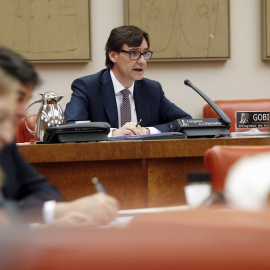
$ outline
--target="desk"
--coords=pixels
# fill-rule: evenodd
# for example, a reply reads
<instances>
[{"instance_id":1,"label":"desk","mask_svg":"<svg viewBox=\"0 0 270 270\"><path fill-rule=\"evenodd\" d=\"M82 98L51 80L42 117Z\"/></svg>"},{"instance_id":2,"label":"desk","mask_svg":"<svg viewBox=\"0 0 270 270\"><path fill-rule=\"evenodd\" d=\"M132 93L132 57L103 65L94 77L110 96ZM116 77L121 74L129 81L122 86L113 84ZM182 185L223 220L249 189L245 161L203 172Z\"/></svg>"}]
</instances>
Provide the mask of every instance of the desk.
<instances>
[{"instance_id":1,"label":"desk","mask_svg":"<svg viewBox=\"0 0 270 270\"><path fill-rule=\"evenodd\" d=\"M95 190L91 181L92 177L96 176L102 181L108 194L114 196L119 200L121 209L170 206L184 204L185 202L184 190L183 188L186 183L187 173L191 171L203 170L203 157L206 150L215 145L265 145L269 144L269 138L256 138L228 138L206 139L196 139L161 141L138 141L74 143L40 145L42 144L19 145L19 150L25 158L30 163L42 174L46 177L60 190L67 201L72 200L85 195L93 194Z\"/></svg>"}]
</instances>

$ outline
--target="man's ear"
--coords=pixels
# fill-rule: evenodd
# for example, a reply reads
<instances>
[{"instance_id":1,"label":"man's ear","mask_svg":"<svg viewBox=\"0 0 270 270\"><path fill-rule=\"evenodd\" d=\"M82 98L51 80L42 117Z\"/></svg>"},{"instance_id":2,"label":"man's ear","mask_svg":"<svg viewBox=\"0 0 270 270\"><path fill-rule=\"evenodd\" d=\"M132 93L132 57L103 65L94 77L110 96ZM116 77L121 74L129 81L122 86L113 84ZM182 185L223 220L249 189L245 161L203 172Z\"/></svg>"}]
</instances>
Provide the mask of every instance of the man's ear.
<instances>
[{"instance_id":1,"label":"man's ear","mask_svg":"<svg viewBox=\"0 0 270 270\"><path fill-rule=\"evenodd\" d=\"M111 51L107 54L109 54L110 59L114 64L116 62L118 57L118 53L114 51Z\"/></svg>"}]
</instances>

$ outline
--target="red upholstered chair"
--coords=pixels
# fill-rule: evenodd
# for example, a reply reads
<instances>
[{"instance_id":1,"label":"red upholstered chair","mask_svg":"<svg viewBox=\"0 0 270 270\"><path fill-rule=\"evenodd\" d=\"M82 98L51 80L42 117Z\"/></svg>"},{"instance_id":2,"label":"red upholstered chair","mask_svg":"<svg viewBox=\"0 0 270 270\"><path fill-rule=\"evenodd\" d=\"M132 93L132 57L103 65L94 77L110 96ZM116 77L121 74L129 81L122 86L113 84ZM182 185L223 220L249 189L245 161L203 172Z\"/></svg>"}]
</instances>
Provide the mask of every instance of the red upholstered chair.
<instances>
[{"instance_id":1,"label":"red upholstered chair","mask_svg":"<svg viewBox=\"0 0 270 270\"><path fill-rule=\"evenodd\" d=\"M254 155L263 152L270 152L270 145L268 146L215 146L207 150L204 156L204 166L205 170L210 172L212 181L212 187L213 191L223 191L228 170L234 163L242 157L249 155Z\"/></svg>"},{"instance_id":2,"label":"red upholstered chair","mask_svg":"<svg viewBox=\"0 0 270 270\"><path fill-rule=\"evenodd\" d=\"M235 132L235 112L238 111L270 111L270 99L253 99L251 100L221 100L215 101L215 102L230 119L231 121L231 125L230 132ZM219 117L215 111L211 108L209 104L206 104L203 108L203 118L219 118Z\"/></svg>"},{"instance_id":3,"label":"red upholstered chair","mask_svg":"<svg viewBox=\"0 0 270 270\"><path fill-rule=\"evenodd\" d=\"M25 120L24 118L22 118L16 133L16 142L18 143L29 142L34 139L34 135L29 132L25 124ZM35 129L36 118L37 116L38 115L35 114L27 116L27 120L28 126L30 129L34 131Z\"/></svg>"}]
</instances>

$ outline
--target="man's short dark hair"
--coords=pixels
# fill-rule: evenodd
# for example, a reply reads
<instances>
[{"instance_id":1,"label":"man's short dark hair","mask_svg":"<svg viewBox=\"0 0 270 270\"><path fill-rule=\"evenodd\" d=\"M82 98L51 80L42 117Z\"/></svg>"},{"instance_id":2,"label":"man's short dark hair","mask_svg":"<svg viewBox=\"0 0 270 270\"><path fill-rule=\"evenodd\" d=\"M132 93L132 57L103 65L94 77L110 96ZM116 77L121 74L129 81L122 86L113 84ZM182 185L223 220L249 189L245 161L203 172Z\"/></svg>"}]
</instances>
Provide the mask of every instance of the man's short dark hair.
<instances>
[{"instance_id":1,"label":"man's short dark hair","mask_svg":"<svg viewBox=\"0 0 270 270\"><path fill-rule=\"evenodd\" d=\"M119 26L121 27L114 28L111 32L106 45L105 48L106 59L105 63L106 67L110 69L113 67L114 63L110 60L109 53L111 51L120 52L124 44L126 44L130 47L138 47L141 45L143 38L145 38L149 48L150 46L149 36L146 32L135 26Z\"/></svg>"},{"instance_id":2,"label":"man's short dark hair","mask_svg":"<svg viewBox=\"0 0 270 270\"><path fill-rule=\"evenodd\" d=\"M32 64L25 59L24 57L17 53L3 46L0 46L0 67L8 74L19 81L22 85L30 84L34 86L35 86L41 83L39 76L35 70Z\"/></svg>"}]
</instances>

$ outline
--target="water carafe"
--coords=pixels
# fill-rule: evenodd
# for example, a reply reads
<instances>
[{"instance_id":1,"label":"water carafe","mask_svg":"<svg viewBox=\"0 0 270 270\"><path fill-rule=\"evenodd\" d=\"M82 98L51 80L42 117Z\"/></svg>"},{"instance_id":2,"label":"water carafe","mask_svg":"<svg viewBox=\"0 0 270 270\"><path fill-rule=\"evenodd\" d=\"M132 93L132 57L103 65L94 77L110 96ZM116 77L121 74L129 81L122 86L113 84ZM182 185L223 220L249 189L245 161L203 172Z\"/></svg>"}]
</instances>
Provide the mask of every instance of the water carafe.
<instances>
[{"instance_id":1,"label":"water carafe","mask_svg":"<svg viewBox=\"0 0 270 270\"><path fill-rule=\"evenodd\" d=\"M42 96L41 99L36 101L32 103L28 106L28 109L33 105L37 103L42 103L42 104L37 114L35 126L35 131L33 131L28 127L27 122L25 117L25 123L27 128L30 133L34 135L34 140L37 141L41 141L42 143L45 133L47 127L53 125L58 125L65 124L65 119L63 111L60 105L59 104L60 100L64 97L59 95L54 92L49 91L43 94L39 94Z\"/></svg>"}]
</instances>

